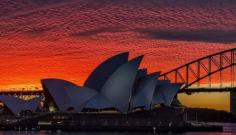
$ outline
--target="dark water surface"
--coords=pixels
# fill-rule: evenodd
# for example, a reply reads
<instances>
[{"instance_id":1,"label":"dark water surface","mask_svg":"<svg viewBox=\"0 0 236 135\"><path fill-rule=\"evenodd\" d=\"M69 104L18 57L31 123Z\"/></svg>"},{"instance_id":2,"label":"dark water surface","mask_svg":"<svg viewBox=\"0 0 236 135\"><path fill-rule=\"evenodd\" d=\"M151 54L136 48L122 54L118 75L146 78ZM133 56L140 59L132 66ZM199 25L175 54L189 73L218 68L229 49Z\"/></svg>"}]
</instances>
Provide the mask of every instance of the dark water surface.
<instances>
[{"instance_id":1,"label":"dark water surface","mask_svg":"<svg viewBox=\"0 0 236 135\"><path fill-rule=\"evenodd\" d=\"M39 132L1 132L0 135L153 135L155 134L149 133L103 133L89 132L83 133L85 132L67 132L53 133L45 132L41 131ZM189 133L176 134L179 135L229 135L227 134L232 135L230 134L234 135L234 133L227 133L211 132L187 132ZM156 135L173 135L176 133L158 133Z\"/></svg>"},{"instance_id":2,"label":"dark water surface","mask_svg":"<svg viewBox=\"0 0 236 135\"><path fill-rule=\"evenodd\" d=\"M117 133L119 132L51 132L45 131L33 132L29 131L25 132L19 131L3 131L5 132L0 132L0 135L155 135L152 133L140 133L130 132L132 133L121 132ZM236 134L236 133L215 132L189 132L185 133L177 134L178 135L221 135ZM176 133L156 133L156 135L173 135Z\"/></svg>"},{"instance_id":3,"label":"dark water surface","mask_svg":"<svg viewBox=\"0 0 236 135\"><path fill-rule=\"evenodd\" d=\"M0 135L26 135L24 134L31 135L153 135L153 133L147 133L141 132L143 133L135 132L65 132L59 131L55 132L47 131L2 131L1 133L0 131ZM236 122L235 124L229 123L220 123L218 124L223 125L224 129L223 127L224 131L222 132L189 132L177 134L180 135L236 135ZM155 133L158 135L172 135L176 133L174 133Z\"/></svg>"}]
</instances>

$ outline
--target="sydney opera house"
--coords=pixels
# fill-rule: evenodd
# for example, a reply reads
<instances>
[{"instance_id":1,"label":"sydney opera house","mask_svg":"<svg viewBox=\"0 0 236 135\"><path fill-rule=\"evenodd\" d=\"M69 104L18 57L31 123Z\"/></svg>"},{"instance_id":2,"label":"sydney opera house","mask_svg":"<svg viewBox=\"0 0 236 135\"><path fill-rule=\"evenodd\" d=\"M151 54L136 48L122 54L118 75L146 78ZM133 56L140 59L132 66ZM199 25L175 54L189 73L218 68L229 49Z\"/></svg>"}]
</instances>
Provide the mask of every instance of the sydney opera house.
<instances>
[{"instance_id":1,"label":"sydney opera house","mask_svg":"<svg viewBox=\"0 0 236 135\"><path fill-rule=\"evenodd\" d=\"M28 100L24 100L11 96L1 95L0 99L6 111L16 115L23 111L29 111L36 112L41 110L45 110L48 112L67 112L72 111L78 113L89 111L96 112L100 112L104 110L111 110L114 112L125 114L132 112L136 109L149 110L154 109L156 105L161 105L170 106L182 84L169 83L170 81L158 79L160 72L157 72L148 74L146 69L140 69L139 66L144 56L139 56L130 60L128 59L129 53L125 52L114 56L108 59L96 67L85 82L83 86L79 86L71 82L65 80L53 78L43 79L41 80L44 96Z\"/></svg>"}]
</instances>

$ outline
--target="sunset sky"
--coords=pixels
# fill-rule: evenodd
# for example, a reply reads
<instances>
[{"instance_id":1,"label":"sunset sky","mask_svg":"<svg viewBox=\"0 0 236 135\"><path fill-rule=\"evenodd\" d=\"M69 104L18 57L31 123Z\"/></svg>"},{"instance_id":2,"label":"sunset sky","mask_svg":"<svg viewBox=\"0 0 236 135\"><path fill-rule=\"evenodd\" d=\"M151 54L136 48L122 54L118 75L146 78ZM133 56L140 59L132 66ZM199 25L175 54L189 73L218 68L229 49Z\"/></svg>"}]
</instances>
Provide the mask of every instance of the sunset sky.
<instances>
[{"instance_id":1,"label":"sunset sky","mask_svg":"<svg viewBox=\"0 0 236 135\"><path fill-rule=\"evenodd\" d=\"M141 67L147 67L150 72L160 71L165 72L190 61L212 53L236 47L236 1L230 0L133 0L0 0L0 89L41 87L39 79L51 77L65 79L83 86L83 83L91 71L100 63L111 56L120 52L130 51L132 58L138 55L144 54L145 56ZM185 105L196 107L208 107L219 109L229 110L229 93L220 93L208 94L202 93L189 96L183 95L178 96Z\"/></svg>"}]
</instances>

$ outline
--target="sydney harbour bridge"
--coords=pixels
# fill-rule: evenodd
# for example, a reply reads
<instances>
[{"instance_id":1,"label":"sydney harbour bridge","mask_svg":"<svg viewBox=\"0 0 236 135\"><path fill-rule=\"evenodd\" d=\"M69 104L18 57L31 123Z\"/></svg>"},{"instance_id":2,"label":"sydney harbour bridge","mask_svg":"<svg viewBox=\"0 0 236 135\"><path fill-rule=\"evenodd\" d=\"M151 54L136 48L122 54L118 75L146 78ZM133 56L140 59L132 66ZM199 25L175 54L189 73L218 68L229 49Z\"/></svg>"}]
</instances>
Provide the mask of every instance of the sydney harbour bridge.
<instances>
[{"instance_id":1,"label":"sydney harbour bridge","mask_svg":"<svg viewBox=\"0 0 236 135\"><path fill-rule=\"evenodd\" d=\"M182 83L183 85L179 93L183 93L190 94L198 92L230 92L230 110L233 115L236 116L236 75L235 77L236 71L235 67L236 63L236 48L231 48L233 49L226 50L216 53L197 59L186 64L178 67L172 70L165 73L161 74L160 79L166 80L170 80L174 83ZM43 94L43 90L28 90L20 89L22 90L5 91L1 91L0 94L5 95L11 95L23 98L29 96L39 96Z\"/></svg>"},{"instance_id":2,"label":"sydney harbour bridge","mask_svg":"<svg viewBox=\"0 0 236 135\"><path fill-rule=\"evenodd\" d=\"M185 93L190 94L198 92L230 92L230 110L233 115L236 116L236 80L235 76L236 72L235 68L236 62L236 48L226 50L206 56L195 60L174 69L161 75L161 78L165 80L170 80L173 82L178 83L182 83L184 84L179 92L180 93Z\"/></svg>"}]
</instances>

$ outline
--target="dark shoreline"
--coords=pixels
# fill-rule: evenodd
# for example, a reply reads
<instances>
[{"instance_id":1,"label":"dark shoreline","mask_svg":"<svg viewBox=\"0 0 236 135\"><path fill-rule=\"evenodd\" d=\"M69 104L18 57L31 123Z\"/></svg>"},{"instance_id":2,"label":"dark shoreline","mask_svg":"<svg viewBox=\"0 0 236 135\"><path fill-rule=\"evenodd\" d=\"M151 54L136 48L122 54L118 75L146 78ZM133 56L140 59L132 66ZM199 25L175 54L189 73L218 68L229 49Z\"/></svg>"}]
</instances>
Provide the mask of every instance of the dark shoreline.
<instances>
[{"instance_id":1,"label":"dark shoreline","mask_svg":"<svg viewBox=\"0 0 236 135\"><path fill-rule=\"evenodd\" d=\"M0 126L2 131L10 130L11 131L39 131L43 130L58 131L103 131L116 132L114 131L122 132L126 131L131 132L151 132L155 133L162 132L175 132L175 133L192 131L199 132L223 132L223 127L219 125L215 125L203 122L191 122L185 119L186 117L185 109L181 108L174 108L164 107L156 110L131 113L130 114L112 113L72 113L74 112L66 113L57 112L51 113L42 112L24 116L12 117L8 117L2 118Z\"/></svg>"},{"instance_id":2,"label":"dark shoreline","mask_svg":"<svg viewBox=\"0 0 236 135\"><path fill-rule=\"evenodd\" d=\"M226 111L220 110L211 109L205 108L185 108L185 112L187 116L186 116L188 121L192 121L207 122L219 122L228 123L232 123L236 122L236 120L232 115L231 113Z\"/></svg>"}]
</instances>

